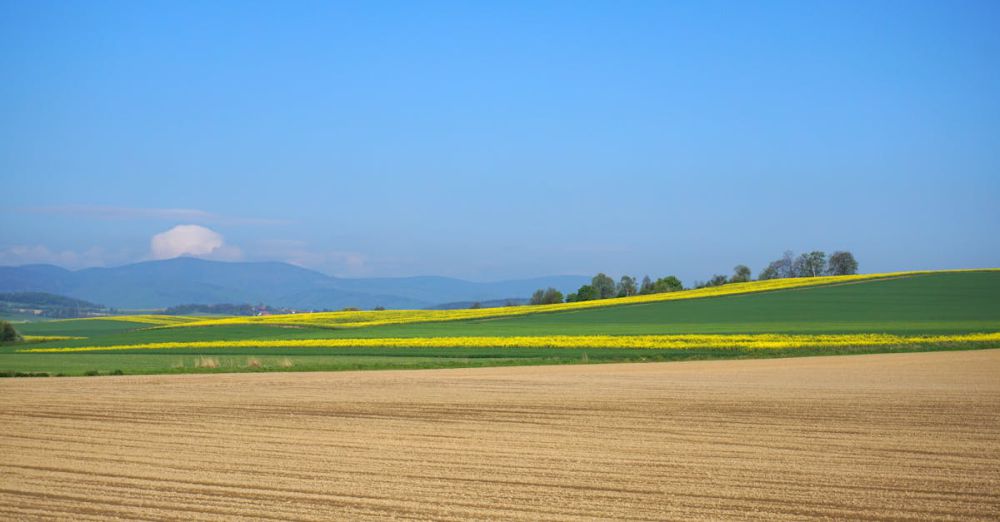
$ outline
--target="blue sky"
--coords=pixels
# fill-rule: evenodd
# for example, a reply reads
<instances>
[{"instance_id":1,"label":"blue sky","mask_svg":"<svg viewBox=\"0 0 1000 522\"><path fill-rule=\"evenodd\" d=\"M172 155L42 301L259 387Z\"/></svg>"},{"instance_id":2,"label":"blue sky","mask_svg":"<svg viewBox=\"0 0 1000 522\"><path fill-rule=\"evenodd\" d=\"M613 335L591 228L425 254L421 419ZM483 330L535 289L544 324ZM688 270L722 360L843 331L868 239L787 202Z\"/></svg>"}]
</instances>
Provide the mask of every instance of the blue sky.
<instances>
[{"instance_id":1,"label":"blue sky","mask_svg":"<svg viewBox=\"0 0 1000 522\"><path fill-rule=\"evenodd\" d=\"M676 274L689 282L748 263L755 272L786 250L852 250L866 272L904 269L1000 266L1000 2L357 2L5 2L0 5L0 172L8 196L0 209L0 265L46 262L72 267L114 265L188 252L215 259L285 260L341 276L447 275L485 280L563 273Z\"/></svg>"}]
</instances>

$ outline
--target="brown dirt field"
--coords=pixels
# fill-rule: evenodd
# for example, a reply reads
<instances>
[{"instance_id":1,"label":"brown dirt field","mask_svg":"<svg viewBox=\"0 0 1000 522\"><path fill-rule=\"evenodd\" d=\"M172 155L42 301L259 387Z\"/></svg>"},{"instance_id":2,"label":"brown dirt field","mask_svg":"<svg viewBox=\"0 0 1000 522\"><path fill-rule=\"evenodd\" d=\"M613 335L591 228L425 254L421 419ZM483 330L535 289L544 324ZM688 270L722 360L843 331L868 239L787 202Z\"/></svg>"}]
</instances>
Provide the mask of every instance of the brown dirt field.
<instances>
[{"instance_id":1,"label":"brown dirt field","mask_svg":"<svg viewBox=\"0 0 1000 522\"><path fill-rule=\"evenodd\" d=\"M997 519L1000 515L1000 350L708 362L335 373L288 373L2 380L0 388L0 519L327 519L689 519Z\"/></svg>"}]
</instances>

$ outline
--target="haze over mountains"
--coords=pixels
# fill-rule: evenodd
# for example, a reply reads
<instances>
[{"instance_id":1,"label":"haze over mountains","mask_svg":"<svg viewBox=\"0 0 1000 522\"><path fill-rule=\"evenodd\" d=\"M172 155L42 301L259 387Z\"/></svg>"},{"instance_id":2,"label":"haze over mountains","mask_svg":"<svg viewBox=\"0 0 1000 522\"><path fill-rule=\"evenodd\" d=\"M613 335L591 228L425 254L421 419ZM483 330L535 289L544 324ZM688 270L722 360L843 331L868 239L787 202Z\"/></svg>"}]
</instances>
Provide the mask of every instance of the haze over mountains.
<instances>
[{"instance_id":1,"label":"haze over mountains","mask_svg":"<svg viewBox=\"0 0 1000 522\"><path fill-rule=\"evenodd\" d=\"M0 292L31 291L58 294L125 309L151 309L191 303L263 303L274 306L301 309L337 309L348 307L424 308L445 303L487 301L529 297L535 289L552 286L567 294L590 280L584 276L555 276L485 283L433 276L390 278L338 278L289 264L277 262L222 262L183 257L168 260L144 262L109 268L91 268L73 271L50 265L30 265L0 268Z\"/></svg>"}]
</instances>

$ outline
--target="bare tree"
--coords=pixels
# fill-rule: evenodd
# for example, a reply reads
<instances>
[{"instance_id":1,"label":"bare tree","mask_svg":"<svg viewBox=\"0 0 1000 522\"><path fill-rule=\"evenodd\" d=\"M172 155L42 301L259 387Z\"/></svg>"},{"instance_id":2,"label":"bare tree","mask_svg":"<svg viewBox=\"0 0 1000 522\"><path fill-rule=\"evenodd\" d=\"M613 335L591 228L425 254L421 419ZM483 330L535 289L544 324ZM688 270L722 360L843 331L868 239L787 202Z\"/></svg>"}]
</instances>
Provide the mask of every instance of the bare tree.
<instances>
[{"instance_id":1,"label":"bare tree","mask_svg":"<svg viewBox=\"0 0 1000 522\"><path fill-rule=\"evenodd\" d=\"M858 263L851 252L847 251L839 251L832 253L829 259L827 271L828 275L852 275L857 273L858 267Z\"/></svg>"},{"instance_id":2,"label":"bare tree","mask_svg":"<svg viewBox=\"0 0 1000 522\"><path fill-rule=\"evenodd\" d=\"M758 280L767 280L781 278L781 271L780 260L772 262L758 274Z\"/></svg>"},{"instance_id":3,"label":"bare tree","mask_svg":"<svg viewBox=\"0 0 1000 522\"><path fill-rule=\"evenodd\" d=\"M654 289L652 280L647 274L643 279L640 286L639 291L640 294L646 294L653 293Z\"/></svg>"},{"instance_id":4,"label":"bare tree","mask_svg":"<svg viewBox=\"0 0 1000 522\"><path fill-rule=\"evenodd\" d=\"M794 252L790 250L786 250L780 260L780 270L779 268L780 277L785 278L796 277L796 273L794 267Z\"/></svg>"},{"instance_id":5,"label":"bare tree","mask_svg":"<svg viewBox=\"0 0 1000 522\"><path fill-rule=\"evenodd\" d=\"M794 253L789 250L784 253L783 257L770 263L765 269L761 271L758 277L761 280L795 277L794 262Z\"/></svg>"}]
</instances>

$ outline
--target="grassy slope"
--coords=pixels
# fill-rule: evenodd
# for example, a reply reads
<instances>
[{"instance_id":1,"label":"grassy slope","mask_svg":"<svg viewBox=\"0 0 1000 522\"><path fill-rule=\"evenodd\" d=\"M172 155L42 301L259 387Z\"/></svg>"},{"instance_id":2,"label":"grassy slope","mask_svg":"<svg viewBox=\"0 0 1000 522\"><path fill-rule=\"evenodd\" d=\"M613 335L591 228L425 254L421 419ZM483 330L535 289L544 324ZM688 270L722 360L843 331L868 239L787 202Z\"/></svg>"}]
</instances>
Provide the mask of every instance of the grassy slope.
<instances>
[{"instance_id":1,"label":"grassy slope","mask_svg":"<svg viewBox=\"0 0 1000 522\"><path fill-rule=\"evenodd\" d=\"M43 321L14 325L21 334L43 336L47 335L60 336L75 336L96 339L131 332L146 325L130 321L83 319L70 319L64 320Z\"/></svg>"},{"instance_id":2,"label":"grassy slope","mask_svg":"<svg viewBox=\"0 0 1000 522\"><path fill-rule=\"evenodd\" d=\"M576 311L556 314L541 314L466 323L448 329L450 335L556 334L663 334L686 333L848 333L873 332L904 334L953 333L1000 330L1000 272L937 274L868 282L681 301L672 301ZM374 333L387 336L391 328L385 327ZM408 328L397 327L399 332L413 330L416 324Z\"/></svg>"},{"instance_id":3,"label":"grassy slope","mask_svg":"<svg viewBox=\"0 0 1000 522\"><path fill-rule=\"evenodd\" d=\"M484 320L381 326L340 330L254 325L135 330L143 325L113 321L66 321L25 325L24 333L89 336L87 340L43 343L48 346L107 345L148 342L236 339L477 335L736 333L838 333L881 332L901 334L959 333L1000 330L1000 272L971 272L923 275L850 284L708 298L620 306ZM576 362L586 355L590 361L615 360L699 358L754 355L745 353L687 352L680 354L651 354L647 351L581 350L505 350L501 352L478 349L242 349L212 350L223 357L223 364L243 365L247 356L260 357L267 365L276 366L269 358L292 356L296 369L348 369L370 367L435 367L457 365L549 363ZM129 373L188 370L169 369L182 363L188 367L200 352L190 351L102 354L12 354L13 347L0 347L0 370L82 373L87 367L106 371L119 368Z\"/></svg>"},{"instance_id":4,"label":"grassy slope","mask_svg":"<svg viewBox=\"0 0 1000 522\"><path fill-rule=\"evenodd\" d=\"M48 343L61 346L104 345L167 341L345 337L404 337L460 335L637 334L712 333L849 333L942 334L1000 330L1000 272L936 274L850 284L676 301L670 301L491 319L379 326L338 330L312 327L289 327L253 324L142 330L119 329L85 340ZM58 327L46 333L58 334Z\"/></svg>"}]
</instances>

